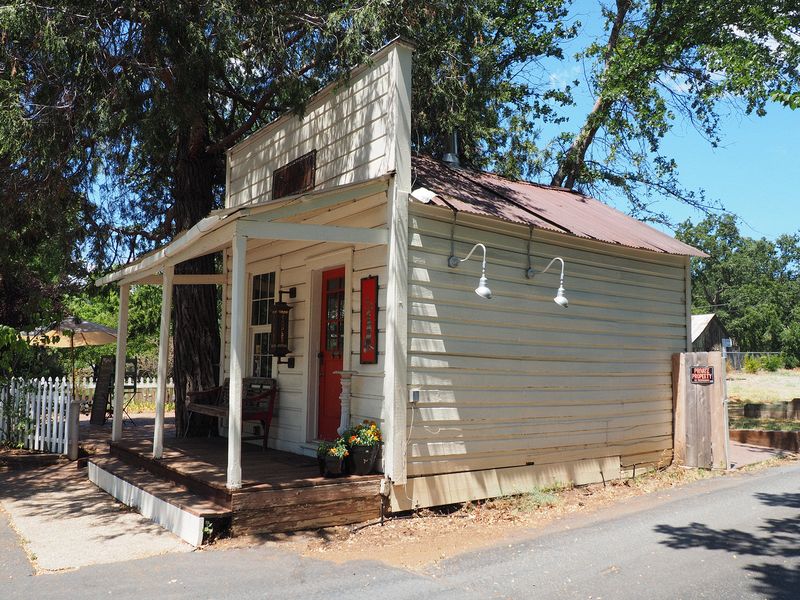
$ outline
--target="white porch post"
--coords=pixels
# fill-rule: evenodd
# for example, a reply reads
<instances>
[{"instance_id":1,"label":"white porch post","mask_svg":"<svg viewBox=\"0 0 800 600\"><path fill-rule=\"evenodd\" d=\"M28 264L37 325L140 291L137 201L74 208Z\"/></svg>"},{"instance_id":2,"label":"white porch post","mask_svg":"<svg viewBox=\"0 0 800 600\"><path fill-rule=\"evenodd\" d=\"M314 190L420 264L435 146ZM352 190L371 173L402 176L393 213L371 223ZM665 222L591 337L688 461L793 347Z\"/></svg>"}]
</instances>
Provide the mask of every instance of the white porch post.
<instances>
[{"instance_id":1,"label":"white porch post","mask_svg":"<svg viewBox=\"0 0 800 600\"><path fill-rule=\"evenodd\" d=\"M158 363L155 427L153 445L153 458L158 459L162 458L163 450L164 419L167 381L168 353L168 347L171 312L174 269L171 264L164 267L162 282L162 300Z\"/></svg>"},{"instance_id":2,"label":"white porch post","mask_svg":"<svg viewBox=\"0 0 800 600\"><path fill-rule=\"evenodd\" d=\"M245 353L246 275L246 250L247 238L237 232L232 239L232 253L231 257L232 269L231 314L231 350L229 372L228 456L227 477L227 488L232 490L241 488L242 482L241 470L242 380Z\"/></svg>"},{"instance_id":3,"label":"white porch post","mask_svg":"<svg viewBox=\"0 0 800 600\"><path fill-rule=\"evenodd\" d=\"M124 398L124 389L128 325L129 300L130 284L124 284L120 286L119 310L117 336L114 395L112 430L112 441L120 441L122 437Z\"/></svg>"}]
</instances>

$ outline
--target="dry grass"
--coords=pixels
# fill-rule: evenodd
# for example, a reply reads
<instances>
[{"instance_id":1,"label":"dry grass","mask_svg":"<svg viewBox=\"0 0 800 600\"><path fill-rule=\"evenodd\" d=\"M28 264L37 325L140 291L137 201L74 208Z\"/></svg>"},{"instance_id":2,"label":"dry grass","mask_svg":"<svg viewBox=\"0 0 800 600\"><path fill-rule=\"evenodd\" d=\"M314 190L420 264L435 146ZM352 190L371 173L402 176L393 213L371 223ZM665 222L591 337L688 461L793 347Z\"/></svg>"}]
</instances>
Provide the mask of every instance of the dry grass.
<instances>
[{"instance_id":1,"label":"dry grass","mask_svg":"<svg viewBox=\"0 0 800 600\"><path fill-rule=\"evenodd\" d=\"M731 402L746 403L763 403L784 402L800 396L800 369L788 370L783 369L775 372L761 372L750 374L743 371L728 372L727 385L728 396Z\"/></svg>"}]
</instances>

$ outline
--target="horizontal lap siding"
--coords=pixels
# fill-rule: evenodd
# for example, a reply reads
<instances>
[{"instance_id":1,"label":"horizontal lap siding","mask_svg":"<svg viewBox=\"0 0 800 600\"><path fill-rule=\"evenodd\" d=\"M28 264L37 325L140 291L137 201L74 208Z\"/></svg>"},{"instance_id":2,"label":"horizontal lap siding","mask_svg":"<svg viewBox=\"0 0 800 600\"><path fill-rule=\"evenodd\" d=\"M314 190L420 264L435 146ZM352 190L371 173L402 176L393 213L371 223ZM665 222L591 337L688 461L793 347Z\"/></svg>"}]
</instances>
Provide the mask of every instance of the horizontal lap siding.
<instances>
[{"instance_id":1,"label":"horizontal lap siding","mask_svg":"<svg viewBox=\"0 0 800 600\"><path fill-rule=\"evenodd\" d=\"M562 256L566 263L564 286L571 305L565 311L552 301L559 282L559 264L527 280L527 229L460 215L456 229L456 255L463 257L474 242L483 242L488 248L487 276L494 298L486 302L474 293L480 274L480 258L477 254L454 270L448 267L452 213L412 204L409 234L409 387L420 391L420 402L409 410L408 472L410 477L618 456L623 466L642 460L655 461L672 451L671 355L686 347L685 258L631 250L535 230L532 247L533 267L539 272L553 256Z\"/></svg>"},{"instance_id":2,"label":"horizontal lap siding","mask_svg":"<svg viewBox=\"0 0 800 600\"><path fill-rule=\"evenodd\" d=\"M307 368L310 360L316 360L316 356L309 356L309 319L320 317L311 313L309 294L311 289L309 261L351 246L342 243L266 240L248 240L248 282L253 275L275 269L280 289L297 288L297 295L295 299L283 298L293 307L290 313L289 338L290 356L295 357L295 369L290 369L285 365L272 366L280 389L279 399L270 434L271 446L290 451L303 452L303 446L311 436L308 431L308 377ZM351 369L358 372L352 379L352 415L354 420L370 419L383 423L383 400L382 396L385 325L386 245L366 246L361 245L353 249L351 281L351 330L345 333L351 338ZM318 211L309 206L310 216L292 218L293 222L316 224L344 225L367 228L386 227L386 195L382 193ZM377 274L379 278L379 364L361 366L359 357L360 307L360 278ZM228 373L230 340L230 304L228 300L226 313L224 370ZM249 329L246 372L250 373ZM226 293L230 298L230 286L226 286Z\"/></svg>"},{"instance_id":3,"label":"horizontal lap siding","mask_svg":"<svg viewBox=\"0 0 800 600\"><path fill-rule=\"evenodd\" d=\"M304 117L287 116L266 127L230 151L228 163L226 206L231 207L249 203L270 201L272 192L272 174L274 170L313 150L317 149L315 183L316 190L374 178L384 174L386 167L388 93L389 89L389 64L384 56L371 68L356 75L340 87L311 102Z\"/></svg>"}]
</instances>

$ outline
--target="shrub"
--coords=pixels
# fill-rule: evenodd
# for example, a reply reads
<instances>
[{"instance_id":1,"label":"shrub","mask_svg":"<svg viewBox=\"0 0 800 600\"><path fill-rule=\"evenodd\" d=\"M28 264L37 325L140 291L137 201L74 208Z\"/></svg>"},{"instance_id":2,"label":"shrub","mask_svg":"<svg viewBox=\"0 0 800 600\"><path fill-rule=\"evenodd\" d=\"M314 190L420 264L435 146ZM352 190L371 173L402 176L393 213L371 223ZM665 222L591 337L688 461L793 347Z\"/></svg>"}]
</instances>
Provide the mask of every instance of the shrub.
<instances>
[{"instance_id":1,"label":"shrub","mask_svg":"<svg viewBox=\"0 0 800 600\"><path fill-rule=\"evenodd\" d=\"M782 356L778 354L765 355L767 356L762 357L761 361L764 369L770 372L774 372L783 367L784 365Z\"/></svg>"},{"instance_id":2,"label":"shrub","mask_svg":"<svg viewBox=\"0 0 800 600\"><path fill-rule=\"evenodd\" d=\"M784 367L788 369L794 369L800 366L800 360L793 355L784 355L783 358L784 363Z\"/></svg>"},{"instance_id":3,"label":"shrub","mask_svg":"<svg viewBox=\"0 0 800 600\"><path fill-rule=\"evenodd\" d=\"M756 357L749 354L745 356L744 363L744 368L745 372L750 373L754 373L758 372L762 365L760 360Z\"/></svg>"}]
</instances>

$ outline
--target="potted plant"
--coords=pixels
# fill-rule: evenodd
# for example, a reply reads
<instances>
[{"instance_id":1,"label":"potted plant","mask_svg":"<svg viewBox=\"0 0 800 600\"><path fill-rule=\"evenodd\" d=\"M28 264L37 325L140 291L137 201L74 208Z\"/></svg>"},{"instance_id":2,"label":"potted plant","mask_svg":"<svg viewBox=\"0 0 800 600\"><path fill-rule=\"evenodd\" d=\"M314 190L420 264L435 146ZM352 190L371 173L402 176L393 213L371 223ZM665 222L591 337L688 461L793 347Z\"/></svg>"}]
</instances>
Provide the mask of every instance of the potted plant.
<instances>
[{"instance_id":1,"label":"potted plant","mask_svg":"<svg viewBox=\"0 0 800 600\"><path fill-rule=\"evenodd\" d=\"M325 466L326 462L326 458L330 449L333 447L334 443L329 441L321 441L317 448L317 462L319 470L320 476L324 476L326 471Z\"/></svg>"},{"instance_id":2,"label":"potted plant","mask_svg":"<svg viewBox=\"0 0 800 600\"><path fill-rule=\"evenodd\" d=\"M336 477L345 474L344 461L349 454L349 449L343 438L339 437L335 442L331 443L325 456L325 469L324 476L329 477Z\"/></svg>"},{"instance_id":3,"label":"potted plant","mask_svg":"<svg viewBox=\"0 0 800 600\"><path fill-rule=\"evenodd\" d=\"M382 440L381 433L375 422L365 420L362 424L357 425L346 433L347 443L350 450L350 455L351 473L358 475L367 475L373 471Z\"/></svg>"}]
</instances>

